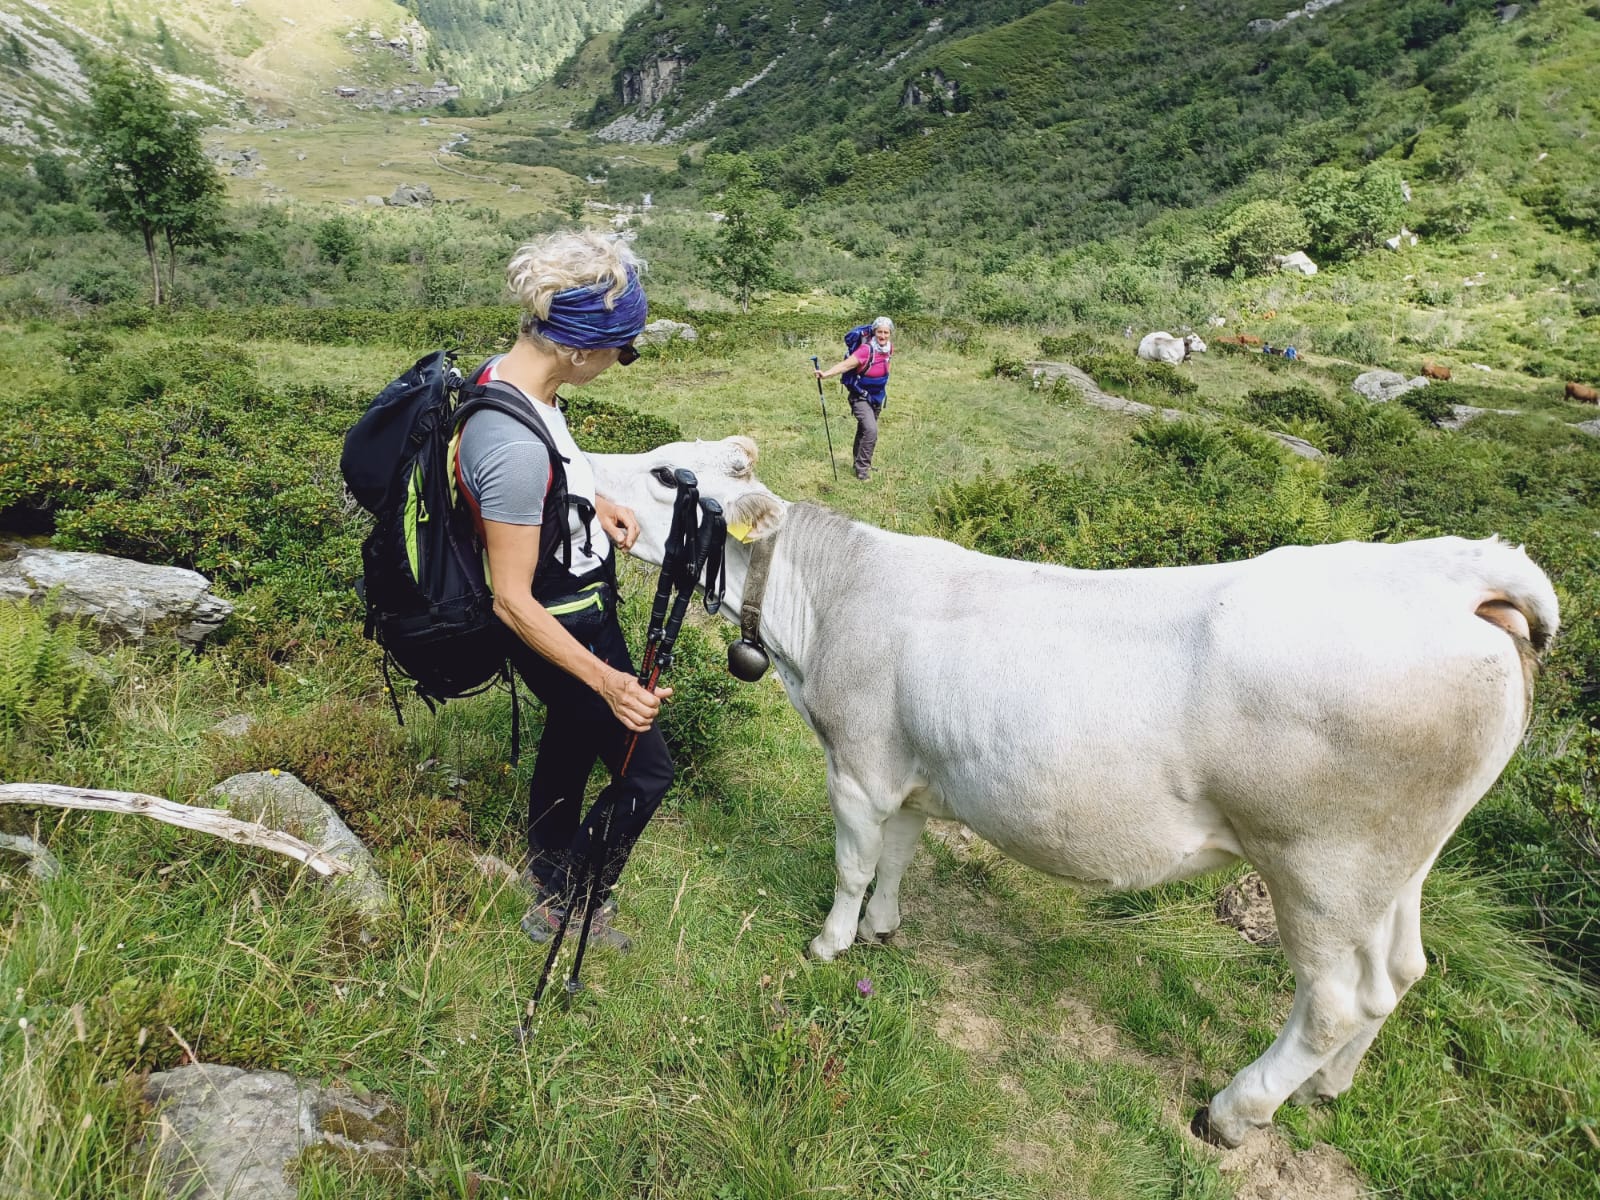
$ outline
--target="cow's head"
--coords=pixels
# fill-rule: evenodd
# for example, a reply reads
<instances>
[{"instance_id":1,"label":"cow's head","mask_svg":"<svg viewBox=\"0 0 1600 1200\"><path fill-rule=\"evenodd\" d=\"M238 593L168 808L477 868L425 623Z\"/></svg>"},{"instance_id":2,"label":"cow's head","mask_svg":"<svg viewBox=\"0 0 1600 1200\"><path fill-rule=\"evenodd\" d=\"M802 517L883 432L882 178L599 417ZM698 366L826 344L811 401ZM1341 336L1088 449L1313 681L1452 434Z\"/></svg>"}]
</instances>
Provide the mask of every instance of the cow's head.
<instances>
[{"instance_id":1,"label":"cow's head","mask_svg":"<svg viewBox=\"0 0 1600 1200\"><path fill-rule=\"evenodd\" d=\"M1205 342L1197 335L1191 334L1184 337L1185 354L1189 354L1205 352L1207 348Z\"/></svg>"},{"instance_id":2,"label":"cow's head","mask_svg":"<svg viewBox=\"0 0 1600 1200\"><path fill-rule=\"evenodd\" d=\"M758 539L774 531L782 521L786 504L755 477L754 468L758 455L756 444L749 438L735 436L713 442L699 441L670 443L640 454L591 454L598 492L614 502L632 508L639 518L641 534L631 553L659 566L670 525L676 492L672 473L686 467L697 476L700 494L720 502L731 533L743 540Z\"/></svg>"}]
</instances>

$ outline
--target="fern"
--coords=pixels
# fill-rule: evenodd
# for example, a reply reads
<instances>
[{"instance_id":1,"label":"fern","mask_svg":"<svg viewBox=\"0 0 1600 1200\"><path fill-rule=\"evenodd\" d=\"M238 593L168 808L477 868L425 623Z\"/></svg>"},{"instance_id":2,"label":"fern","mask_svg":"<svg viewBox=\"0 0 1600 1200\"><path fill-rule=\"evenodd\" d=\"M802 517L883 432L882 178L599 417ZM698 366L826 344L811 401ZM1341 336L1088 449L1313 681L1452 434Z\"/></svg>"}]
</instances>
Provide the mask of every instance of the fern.
<instances>
[{"instance_id":1,"label":"fern","mask_svg":"<svg viewBox=\"0 0 1600 1200\"><path fill-rule=\"evenodd\" d=\"M24 743L34 750L48 751L61 747L73 733L94 715L105 699L105 685L90 656L83 631L73 624L55 623L53 606L38 607L21 602L0 604L0 746L8 748Z\"/></svg>"}]
</instances>

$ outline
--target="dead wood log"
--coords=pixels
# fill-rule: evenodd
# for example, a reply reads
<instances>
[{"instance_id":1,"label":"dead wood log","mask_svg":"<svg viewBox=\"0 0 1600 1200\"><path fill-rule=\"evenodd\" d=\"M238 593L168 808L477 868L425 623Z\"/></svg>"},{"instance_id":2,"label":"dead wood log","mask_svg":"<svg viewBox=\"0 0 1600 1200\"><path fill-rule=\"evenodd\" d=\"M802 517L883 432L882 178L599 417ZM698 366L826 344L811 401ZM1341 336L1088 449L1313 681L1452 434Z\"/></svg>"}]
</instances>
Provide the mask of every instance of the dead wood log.
<instances>
[{"instance_id":1,"label":"dead wood log","mask_svg":"<svg viewBox=\"0 0 1600 1200\"><path fill-rule=\"evenodd\" d=\"M290 834L252 822L241 821L218 809L192 807L151 795L95 789L82 789L42 783L0 783L0 804L32 804L69 809L114 812L143 816L171 825L220 837L236 844L257 847L290 857L326 877L350 873L351 866Z\"/></svg>"}]
</instances>

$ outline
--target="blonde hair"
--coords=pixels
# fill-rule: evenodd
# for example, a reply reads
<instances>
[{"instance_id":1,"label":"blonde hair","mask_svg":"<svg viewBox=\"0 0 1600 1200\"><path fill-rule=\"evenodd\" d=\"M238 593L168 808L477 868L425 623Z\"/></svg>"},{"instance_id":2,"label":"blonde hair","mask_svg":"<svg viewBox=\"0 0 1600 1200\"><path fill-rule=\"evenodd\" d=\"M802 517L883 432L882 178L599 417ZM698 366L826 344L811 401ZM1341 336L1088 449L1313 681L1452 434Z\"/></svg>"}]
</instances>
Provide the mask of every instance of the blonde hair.
<instances>
[{"instance_id":1,"label":"blonde hair","mask_svg":"<svg viewBox=\"0 0 1600 1200\"><path fill-rule=\"evenodd\" d=\"M609 309L629 286L630 272L643 272L648 264L636 255L621 235L588 231L564 231L546 235L521 246L506 266L509 287L523 311L519 324L520 335L545 351L571 350L544 337L537 330L537 322L549 316L552 298L558 293L576 287L609 284L603 297Z\"/></svg>"}]
</instances>

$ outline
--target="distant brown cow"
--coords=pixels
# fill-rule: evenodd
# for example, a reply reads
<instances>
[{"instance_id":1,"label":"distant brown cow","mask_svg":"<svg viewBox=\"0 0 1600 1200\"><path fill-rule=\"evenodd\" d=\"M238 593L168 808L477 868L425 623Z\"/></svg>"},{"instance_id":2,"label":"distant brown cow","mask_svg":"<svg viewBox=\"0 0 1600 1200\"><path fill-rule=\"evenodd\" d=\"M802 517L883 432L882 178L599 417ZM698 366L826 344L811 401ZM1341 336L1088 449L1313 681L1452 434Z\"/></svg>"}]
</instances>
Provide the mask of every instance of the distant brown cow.
<instances>
[{"instance_id":1,"label":"distant brown cow","mask_svg":"<svg viewBox=\"0 0 1600 1200\"><path fill-rule=\"evenodd\" d=\"M1575 382L1569 381L1565 384L1565 394L1567 398L1577 401L1591 404L1600 403L1600 392L1594 387Z\"/></svg>"},{"instance_id":2,"label":"distant brown cow","mask_svg":"<svg viewBox=\"0 0 1600 1200\"><path fill-rule=\"evenodd\" d=\"M1423 373L1427 378L1434 380L1447 381L1451 379L1451 370L1447 367L1430 362L1424 362Z\"/></svg>"},{"instance_id":3,"label":"distant brown cow","mask_svg":"<svg viewBox=\"0 0 1600 1200\"><path fill-rule=\"evenodd\" d=\"M1237 339L1238 344L1249 346L1261 346L1263 343L1263 339L1255 335L1240 333Z\"/></svg>"}]
</instances>

